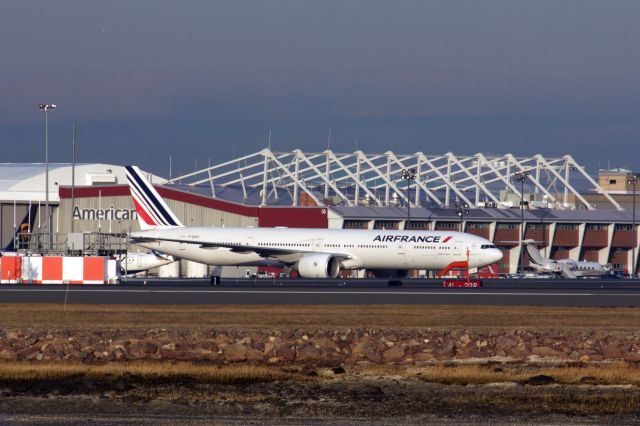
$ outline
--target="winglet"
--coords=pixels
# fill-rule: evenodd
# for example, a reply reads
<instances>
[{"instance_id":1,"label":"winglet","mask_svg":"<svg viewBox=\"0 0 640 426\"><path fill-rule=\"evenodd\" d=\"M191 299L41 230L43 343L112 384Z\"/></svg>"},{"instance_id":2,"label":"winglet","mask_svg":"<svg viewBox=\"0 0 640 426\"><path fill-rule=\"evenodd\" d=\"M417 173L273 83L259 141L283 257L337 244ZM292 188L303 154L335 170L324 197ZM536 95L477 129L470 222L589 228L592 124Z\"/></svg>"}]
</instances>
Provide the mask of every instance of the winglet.
<instances>
[{"instance_id":1,"label":"winglet","mask_svg":"<svg viewBox=\"0 0 640 426\"><path fill-rule=\"evenodd\" d=\"M148 230L160 227L179 227L184 226L164 201L150 182L145 178L143 174L137 166L126 166L126 172L131 194L138 214L138 221L142 230Z\"/></svg>"}]
</instances>

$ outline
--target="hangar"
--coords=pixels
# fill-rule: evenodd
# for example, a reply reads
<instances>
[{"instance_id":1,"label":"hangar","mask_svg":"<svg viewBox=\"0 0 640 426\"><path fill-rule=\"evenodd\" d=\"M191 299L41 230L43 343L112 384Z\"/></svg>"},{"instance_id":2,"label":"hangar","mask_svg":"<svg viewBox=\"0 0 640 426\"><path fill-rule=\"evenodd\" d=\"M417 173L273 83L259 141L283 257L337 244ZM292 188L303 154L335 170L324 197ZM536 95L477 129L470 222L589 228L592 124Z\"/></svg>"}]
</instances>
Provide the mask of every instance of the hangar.
<instances>
[{"instance_id":1,"label":"hangar","mask_svg":"<svg viewBox=\"0 0 640 426\"><path fill-rule=\"evenodd\" d=\"M278 152L265 149L181 176L165 178L150 175L151 180L184 224L196 226L327 227L336 228L461 230L491 239L504 253L504 260L493 269L498 272L516 272L521 262L528 265L528 259L521 255L519 240L524 230L524 238L536 240L544 255L556 259L592 260L612 264L613 268L629 272L638 269L638 226L634 226L633 209L634 193L629 181L636 175L629 170L608 170L592 175L570 156L555 158L478 154L459 157L451 153L440 155L355 152L351 153L290 151ZM75 181L72 186L72 167L68 164L50 165L51 230L63 237L71 232L118 234L139 230L123 166L100 164L84 164L75 166ZM14 240L15 227L26 223L28 233L35 234L43 229L44 169L43 164L2 164L0 168L0 239L5 247ZM214 272L213 268L184 261L157 271L162 276L205 276ZM244 275L244 268L224 268L223 275Z\"/></svg>"}]
</instances>

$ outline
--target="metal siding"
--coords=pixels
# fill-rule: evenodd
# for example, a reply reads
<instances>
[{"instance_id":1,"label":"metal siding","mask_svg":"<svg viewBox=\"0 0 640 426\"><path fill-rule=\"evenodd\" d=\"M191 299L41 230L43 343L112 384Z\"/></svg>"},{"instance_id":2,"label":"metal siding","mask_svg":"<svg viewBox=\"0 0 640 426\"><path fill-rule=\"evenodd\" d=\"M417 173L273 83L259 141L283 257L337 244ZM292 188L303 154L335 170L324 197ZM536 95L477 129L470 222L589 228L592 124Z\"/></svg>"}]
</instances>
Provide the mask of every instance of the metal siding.
<instances>
[{"instance_id":1,"label":"metal siding","mask_svg":"<svg viewBox=\"0 0 640 426\"><path fill-rule=\"evenodd\" d=\"M248 217L170 199L166 202L186 226L217 226L238 227L257 226L258 220L254 217ZM131 197L127 196L114 196L102 197L102 208L106 209L113 205L115 209L135 209ZM60 233L70 233L70 225L69 218L72 213L71 199L62 199L60 207ZM111 220L111 232L135 232L140 230L138 221L134 219L130 221ZM74 220L75 232L98 232L98 221L86 220ZM76 199L76 204L81 209L97 209L99 205L99 198L85 197ZM102 220L101 227L102 232L109 232L109 220Z\"/></svg>"},{"instance_id":2,"label":"metal siding","mask_svg":"<svg viewBox=\"0 0 640 426\"><path fill-rule=\"evenodd\" d=\"M631 249L633 246L633 232L630 230L615 230L613 238L611 245L612 248L626 248ZM605 244L606 247L606 241Z\"/></svg>"},{"instance_id":3,"label":"metal siding","mask_svg":"<svg viewBox=\"0 0 640 426\"><path fill-rule=\"evenodd\" d=\"M583 240L583 247L599 247L597 248L607 247L608 243L608 230L600 230L586 229L585 234Z\"/></svg>"},{"instance_id":4,"label":"metal siding","mask_svg":"<svg viewBox=\"0 0 640 426\"><path fill-rule=\"evenodd\" d=\"M259 217L259 227L266 227L285 226L295 228L328 228L328 217L326 208L303 208L289 207L291 208L260 208Z\"/></svg>"},{"instance_id":5,"label":"metal siding","mask_svg":"<svg viewBox=\"0 0 640 426\"><path fill-rule=\"evenodd\" d=\"M554 246L563 247L574 247L578 246L579 242L579 236L578 229L556 229L553 244Z\"/></svg>"}]
</instances>

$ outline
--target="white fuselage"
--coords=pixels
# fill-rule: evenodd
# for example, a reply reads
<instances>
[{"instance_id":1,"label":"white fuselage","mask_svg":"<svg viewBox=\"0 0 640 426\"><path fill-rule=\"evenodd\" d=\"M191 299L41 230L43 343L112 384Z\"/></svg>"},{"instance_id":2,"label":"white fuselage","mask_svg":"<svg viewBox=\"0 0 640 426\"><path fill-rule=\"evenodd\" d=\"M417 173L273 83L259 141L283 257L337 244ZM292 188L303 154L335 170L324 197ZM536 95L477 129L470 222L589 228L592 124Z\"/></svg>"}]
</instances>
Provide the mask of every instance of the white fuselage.
<instances>
[{"instance_id":1,"label":"white fuselage","mask_svg":"<svg viewBox=\"0 0 640 426\"><path fill-rule=\"evenodd\" d=\"M126 257L124 256L120 256L121 266L122 271L127 275L146 271L155 268L169 264L176 260L171 256L157 253L127 253Z\"/></svg>"},{"instance_id":2,"label":"white fuselage","mask_svg":"<svg viewBox=\"0 0 640 426\"><path fill-rule=\"evenodd\" d=\"M173 228L159 228L132 234L133 238L150 238L156 241L137 242L136 244L181 258L215 266L282 266L294 263L297 258L315 253L332 254L341 259L340 263L341 269L441 269L453 262L468 261L470 268L478 268L492 264L502 259L502 253L490 241L474 235L455 232L431 231L369 230L279 228L220 228L198 227L177 227ZM266 258L250 250L238 250L238 245L278 250L278 256ZM216 243L236 246L235 248L215 247ZM281 252L292 251L290 256Z\"/></svg>"},{"instance_id":3,"label":"white fuselage","mask_svg":"<svg viewBox=\"0 0 640 426\"><path fill-rule=\"evenodd\" d=\"M539 264L533 263L529 265L537 271L543 273L563 273L563 267L573 275L576 277L601 276L607 273L608 271L607 267L597 262L583 261L574 261L569 259L555 260L544 259L547 261Z\"/></svg>"}]
</instances>

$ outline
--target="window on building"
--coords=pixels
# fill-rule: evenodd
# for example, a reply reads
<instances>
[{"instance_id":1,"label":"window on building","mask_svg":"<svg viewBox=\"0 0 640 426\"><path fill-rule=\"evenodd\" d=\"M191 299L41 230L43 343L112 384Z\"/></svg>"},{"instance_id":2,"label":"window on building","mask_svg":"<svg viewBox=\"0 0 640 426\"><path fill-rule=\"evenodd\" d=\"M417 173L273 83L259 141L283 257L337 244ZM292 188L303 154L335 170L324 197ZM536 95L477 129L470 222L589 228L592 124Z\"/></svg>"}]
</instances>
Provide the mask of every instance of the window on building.
<instances>
[{"instance_id":1,"label":"window on building","mask_svg":"<svg viewBox=\"0 0 640 426\"><path fill-rule=\"evenodd\" d=\"M428 229L429 227L429 222L427 221L416 221L410 220L408 223L407 229Z\"/></svg>"},{"instance_id":2,"label":"window on building","mask_svg":"<svg viewBox=\"0 0 640 426\"><path fill-rule=\"evenodd\" d=\"M368 227L368 222L370 221L364 220L345 220L343 226L344 229L367 229Z\"/></svg>"},{"instance_id":3,"label":"window on building","mask_svg":"<svg viewBox=\"0 0 640 426\"><path fill-rule=\"evenodd\" d=\"M467 229L488 229L489 227L489 223L481 222L469 222L467 225Z\"/></svg>"},{"instance_id":4,"label":"window on building","mask_svg":"<svg viewBox=\"0 0 640 426\"><path fill-rule=\"evenodd\" d=\"M624 231L631 231L632 229L632 225L630 224L616 224L615 226L615 230Z\"/></svg>"},{"instance_id":5,"label":"window on building","mask_svg":"<svg viewBox=\"0 0 640 426\"><path fill-rule=\"evenodd\" d=\"M459 227L459 223L457 222L437 222L436 227L439 230L447 230L452 229L452 230L460 228Z\"/></svg>"},{"instance_id":6,"label":"window on building","mask_svg":"<svg viewBox=\"0 0 640 426\"><path fill-rule=\"evenodd\" d=\"M530 223L526 225L527 229L534 230L543 230L546 228L546 224L538 223Z\"/></svg>"},{"instance_id":7,"label":"window on building","mask_svg":"<svg viewBox=\"0 0 640 426\"><path fill-rule=\"evenodd\" d=\"M607 230L607 224L587 224L586 226L586 230L595 230L602 231Z\"/></svg>"},{"instance_id":8,"label":"window on building","mask_svg":"<svg viewBox=\"0 0 640 426\"><path fill-rule=\"evenodd\" d=\"M513 229L517 229L519 228L519 224L517 223L499 223L496 225L496 229L501 230Z\"/></svg>"},{"instance_id":9,"label":"window on building","mask_svg":"<svg viewBox=\"0 0 640 426\"><path fill-rule=\"evenodd\" d=\"M374 225L374 229L398 229L398 223L399 222L395 221L379 220L381 221L375 221Z\"/></svg>"},{"instance_id":10,"label":"window on building","mask_svg":"<svg viewBox=\"0 0 640 426\"><path fill-rule=\"evenodd\" d=\"M576 230L578 227L578 225L573 223L560 223L556 225L556 230Z\"/></svg>"}]
</instances>

